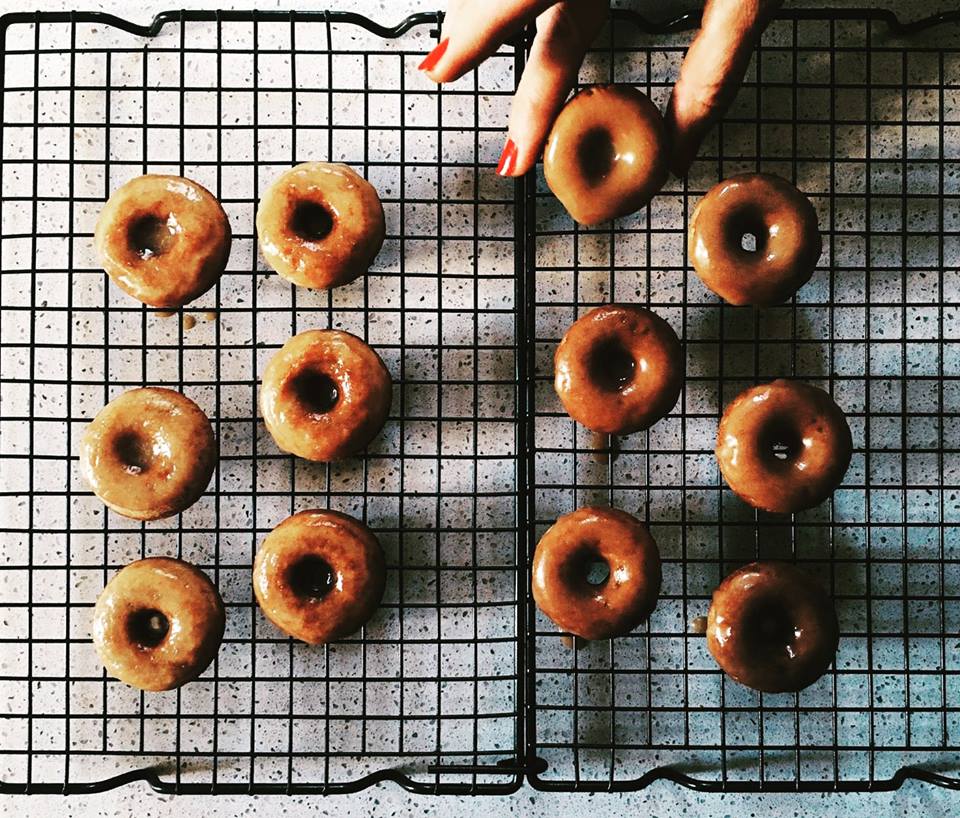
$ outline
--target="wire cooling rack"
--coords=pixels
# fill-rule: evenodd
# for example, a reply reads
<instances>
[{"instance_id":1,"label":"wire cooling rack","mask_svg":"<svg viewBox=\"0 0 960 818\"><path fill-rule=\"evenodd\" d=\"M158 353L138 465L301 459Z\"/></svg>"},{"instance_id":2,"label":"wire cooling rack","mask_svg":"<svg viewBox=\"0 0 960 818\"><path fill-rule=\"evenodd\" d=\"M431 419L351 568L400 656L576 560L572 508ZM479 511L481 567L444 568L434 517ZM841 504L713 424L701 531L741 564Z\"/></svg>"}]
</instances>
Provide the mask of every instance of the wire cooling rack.
<instances>
[{"instance_id":1,"label":"wire cooling rack","mask_svg":"<svg viewBox=\"0 0 960 818\"><path fill-rule=\"evenodd\" d=\"M575 229L539 177L527 211L534 228L528 244L531 397L529 544L560 515L588 503L609 503L646 519L665 560L662 596L648 626L626 637L571 650L528 598L528 746L541 765L530 778L541 789L631 790L663 777L703 790L837 790L897 788L907 775L958 786L960 572L957 557L960 345L957 307L960 296L960 53L955 49L956 24L897 41L906 32L889 13L811 11L786 14L768 29L730 114L709 138L687 180L672 180L650 208L599 230ZM712 452L721 409L744 388L777 377L798 377L828 389L848 414L857 450L843 484L828 503L790 518L755 512L725 489ZM727 572L756 558L793 560L823 579L835 596L842 633L835 669L799 694L758 695L722 676L690 622L707 613L711 592ZM816 274L789 305L759 310L724 307L693 275L686 253L686 221L702 194L721 178L758 169L791 179L816 205L826 246ZM686 386L674 413L645 433L599 442L565 416L552 389L552 354L561 335L578 315L610 299L648 304L679 332L686 350ZM687 41L646 35L624 14L582 72L581 81L637 83L663 108Z\"/></svg>"},{"instance_id":2,"label":"wire cooling rack","mask_svg":"<svg viewBox=\"0 0 960 818\"><path fill-rule=\"evenodd\" d=\"M3 114L3 531L0 765L5 789L89 791L139 777L166 792L342 792L387 779L419 792L499 792L518 786L522 554L519 536L517 461L519 249L515 184L494 175L516 59L512 51L442 93L414 69L431 43L437 15L420 15L390 30L350 14L194 13L163 14L147 30L100 14L23 15L6 18ZM107 513L78 478L75 448L84 424L111 396L141 384L168 385L194 398L213 420L222 453L215 480L202 500L174 520L144 526ZM188 175L220 196L234 229L230 264L217 289L173 316L137 305L106 281L92 253L92 226L105 197L124 180L148 171ZM89 641L91 604L113 571L134 558L175 553L205 569L225 596L228 629L217 660L201 680L170 693L143 695L103 675ZM345 510L371 525L387 552L389 580L383 606L361 633L322 650L291 642L263 618L252 596L251 565L259 540L295 510L319 506ZM350 329L379 350L397 385L390 419L365 456L327 467L280 454L258 418L257 382L269 357L293 333L318 326ZM369 277L331 292L298 290L266 270L256 251L253 218L258 195L284 168L309 158L349 162L371 180L384 200L388 236Z\"/></svg>"},{"instance_id":3,"label":"wire cooling rack","mask_svg":"<svg viewBox=\"0 0 960 818\"><path fill-rule=\"evenodd\" d=\"M4 17L0 253L0 498L0 791L95 791L138 778L169 792L343 792L388 779L416 792L508 792L525 780L548 789L634 789L662 777L699 789L876 789L897 787L907 775L957 787L958 507L960 184L960 66L953 25L918 25L924 39L893 40L902 29L890 13L793 11L771 25L738 100L685 181L671 181L652 207L605 230L577 230L535 177L513 184L492 173L525 49L505 49L475 73L438 91L413 69L438 35L439 14L419 14L390 29L344 12L189 12L163 13L147 28L99 13L14 14ZM710 451L722 404L745 386L783 373L828 386L850 417L858 448L845 483L830 504L787 520L752 512L722 488ZM724 680L689 627L723 573L754 556L794 558L830 581L844 630L836 670L799 696L758 696ZM647 519L665 557L664 594L650 625L625 638L571 650L536 611L527 592L527 554L556 515L595 501L614 503ZM756 312L720 306L691 273L684 250L685 221L700 195L723 175L760 168L793 179L817 204L827 249L817 274L790 305ZM106 281L91 252L92 222L112 188L147 170L191 175L220 196L235 228L230 265L217 290L171 317L134 304ZM142 384L174 385L199 402L215 423L223 457L203 500L176 519L144 526L107 513L79 480L73 451L85 423L116 393ZM361 634L320 650L280 638L254 604L248 573L259 539L289 513L312 505L339 508L366 520L385 545L391 571L385 604ZM177 554L202 566L220 587L228 608L227 634L217 660L200 680L171 693L144 695L104 677L88 637L92 603L115 568L149 554ZM590 438L563 416L548 384L553 346L578 312L613 298L651 304L686 342L688 381L680 404L653 431L610 443ZM256 382L268 357L296 330L340 326L365 337L384 357L398 386L387 428L361 459L325 468L278 454L257 416ZM296 290L268 272L257 258L252 218L258 195L281 169L308 158L347 161L370 177L384 199L389 237L369 277L329 293ZM583 82L632 81L664 103L694 16L657 27L621 12L581 73Z\"/></svg>"}]
</instances>

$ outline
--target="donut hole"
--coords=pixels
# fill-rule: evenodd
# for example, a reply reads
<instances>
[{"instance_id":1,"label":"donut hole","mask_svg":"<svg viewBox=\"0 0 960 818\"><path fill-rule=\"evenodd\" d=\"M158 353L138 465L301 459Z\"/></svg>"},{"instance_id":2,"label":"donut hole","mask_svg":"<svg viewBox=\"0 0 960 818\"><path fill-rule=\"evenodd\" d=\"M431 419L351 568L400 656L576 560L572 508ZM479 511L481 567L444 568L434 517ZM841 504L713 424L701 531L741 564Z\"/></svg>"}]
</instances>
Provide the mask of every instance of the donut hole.
<instances>
[{"instance_id":1,"label":"donut hole","mask_svg":"<svg viewBox=\"0 0 960 818\"><path fill-rule=\"evenodd\" d=\"M592 594L599 588L606 584L609 579L611 571L610 566L606 559L600 554L595 545L588 544L572 554L566 567L565 580L570 587Z\"/></svg>"},{"instance_id":2,"label":"donut hole","mask_svg":"<svg viewBox=\"0 0 960 818\"><path fill-rule=\"evenodd\" d=\"M289 585L294 594L301 598L309 600L321 600L334 588L335 578L334 571L328 563L320 557L313 555L308 555L295 562L289 569L287 579Z\"/></svg>"},{"instance_id":3,"label":"donut hole","mask_svg":"<svg viewBox=\"0 0 960 818\"><path fill-rule=\"evenodd\" d=\"M294 378L292 386L297 400L310 415L324 415L331 411L338 403L340 396L340 392L337 382L326 374L318 371L306 370Z\"/></svg>"},{"instance_id":4,"label":"donut hole","mask_svg":"<svg viewBox=\"0 0 960 818\"><path fill-rule=\"evenodd\" d=\"M585 567L585 574L584 578L588 585L595 586L600 586L606 583L610 575L610 566L606 561L598 557L587 560Z\"/></svg>"},{"instance_id":5,"label":"donut hole","mask_svg":"<svg viewBox=\"0 0 960 818\"><path fill-rule=\"evenodd\" d=\"M119 435L114 439L114 452L126 472L131 475L138 475L148 471L151 459L151 447L148 440L138 433L130 430Z\"/></svg>"},{"instance_id":6,"label":"donut hole","mask_svg":"<svg viewBox=\"0 0 960 818\"><path fill-rule=\"evenodd\" d=\"M293 232L306 241L319 241L325 238L333 229L333 217L325 207L318 203L307 200L302 200L295 205L290 220L290 226Z\"/></svg>"},{"instance_id":7,"label":"donut hole","mask_svg":"<svg viewBox=\"0 0 960 818\"><path fill-rule=\"evenodd\" d=\"M758 443L761 452L770 463L787 465L797 457L803 447L802 437L794 427L784 421L774 421L765 425L760 433Z\"/></svg>"},{"instance_id":8,"label":"donut hole","mask_svg":"<svg viewBox=\"0 0 960 818\"><path fill-rule=\"evenodd\" d=\"M170 218L161 218L152 214L148 214L135 219L130 222L128 229L128 241L131 248L138 256L145 260L155 256L163 255L171 249L175 241L176 229L170 222Z\"/></svg>"},{"instance_id":9,"label":"donut hole","mask_svg":"<svg viewBox=\"0 0 960 818\"><path fill-rule=\"evenodd\" d=\"M764 599L757 602L744 611L741 623L741 632L753 652L760 654L781 654L786 647L792 646L796 639L795 626L783 604L777 600Z\"/></svg>"},{"instance_id":10,"label":"donut hole","mask_svg":"<svg viewBox=\"0 0 960 818\"><path fill-rule=\"evenodd\" d=\"M616 152L610 132L606 128L595 127L585 132L577 147L577 160L585 179L592 187L603 181L612 169L616 158Z\"/></svg>"},{"instance_id":11,"label":"donut hole","mask_svg":"<svg viewBox=\"0 0 960 818\"><path fill-rule=\"evenodd\" d=\"M732 216L728 224L728 239L733 246L737 247L743 255L750 257L765 251L768 234L768 230L763 220L760 212L752 208L745 208Z\"/></svg>"},{"instance_id":12,"label":"donut hole","mask_svg":"<svg viewBox=\"0 0 960 818\"><path fill-rule=\"evenodd\" d=\"M636 362L632 355L618 339L610 339L595 346L590 354L589 367L592 378L603 389L610 392L618 392L623 390L633 379L636 368Z\"/></svg>"},{"instance_id":13,"label":"donut hole","mask_svg":"<svg viewBox=\"0 0 960 818\"><path fill-rule=\"evenodd\" d=\"M150 608L144 608L129 615L127 622L127 630L131 641L144 648L150 649L158 646L165 640L170 628L169 620L161 611Z\"/></svg>"}]
</instances>

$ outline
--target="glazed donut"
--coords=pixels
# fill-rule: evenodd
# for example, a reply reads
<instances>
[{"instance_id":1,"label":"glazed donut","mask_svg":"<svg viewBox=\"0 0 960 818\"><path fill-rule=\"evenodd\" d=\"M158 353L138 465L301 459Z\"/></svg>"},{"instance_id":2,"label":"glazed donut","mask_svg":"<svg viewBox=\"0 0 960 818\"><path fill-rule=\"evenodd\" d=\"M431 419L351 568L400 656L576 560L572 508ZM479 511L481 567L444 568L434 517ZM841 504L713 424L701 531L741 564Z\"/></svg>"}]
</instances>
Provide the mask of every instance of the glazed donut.
<instances>
[{"instance_id":1,"label":"glazed donut","mask_svg":"<svg viewBox=\"0 0 960 818\"><path fill-rule=\"evenodd\" d=\"M574 220L584 225L595 225L633 212L646 205L665 182L668 174L666 132L660 112L647 96L632 86L608 85L586 88L569 100L555 120L544 149L543 170L548 186Z\"/></svg>"},{"instance_id":2,"label":"glazed donut","mask_svg":"<svg viewBox=\"0 0 960 818\"><path fill-rule=\"evenodd\" d=\"M382 549L375 535L362 523L348 515L333 511L307 510L293 515L282 522L265 538L256 556L253 572L254 589L259 604L267 618L288 635L310 644L322 644L348 636L366 623L380 604L385 586L385 563Z\"/></svg>"},{"instance_id":3,"label":"glazed donut","mask_svg":"<svg viewBox=\"0 0 960 818\"><path fill-rule=\"evenodd\" d=\"M377 353L362 340L347 332L332 330L310 330L294 336L269 361L262 379L260 403L266 427L280 448L305 459L326 462L350 456L363 449L381 429L389 412L392 395L392 382L388 371Z\"/></svg>"},{"instance_id":4,"label":"glazed donut","mask_svg":"<svg viewBox=\"0 0 960 818\"><path fill-rule=\"evenodd\" d=\"M812 276L821 253L822 246L816 211L808 199L790 183L774 175L754 173L735 176L714 186L697 205L689 223L688 253L696 273L708 288L730 304L763 306L782 303L792 297ZM746 250L745 243L751 235L755 246Z\"/></svg>"},{"instance_id":5,"label":"glazed donut","mask_svg":"<svg viewBox=\"0 0 960 818\"><path fill-rule=\"evenodd\" d=\"M780 379L745 390L726 408L718 428L716 455L723 477L734 492L752 506L771 512L790 513L810 508L826 500L842 480L852 456L852 436L844 414L827 392L808 384Z\"/></svg>"},{"instance_id":6,"label":"glazed donut","mask_svg":"<svg viewBox=\"0 0 960 818\"><path fill-rule=\"evenodd\" d=\"M123 568L111 579L98 598L94 609L92 633L94 646L109 674L130 685L148 691L170 690L196 678L209 666L219 648L225 629L224 607L218 591L203 572L189 563L173 558L153 557L133 562Z\"/></svg>"},{"instance_id":7,"label":"glazed donut","mask_svg":"<svg viewBox=\"0 0 960 818\"><path fill-rule=\"evenodd\" d=\"M94 243L100 262L112 280L132 297L150 306L167 308L178 307L197 298L215 284L225 269L230 252L231 230L228 218L216 198L200 184L186 178L164 175L143 175L130 180L112 193L95 224Z\"/></svg>"},{"instance_id":8,"label":"glazed donut","mask_svg":"<svg viewBox=\"0 0 960 818\"><path fill-rule=\"evenodd\" d=\"M178 392L163 388L151 387L127 391L108 403L88 426L81 441L79 463L81 473L96 495L109 507L121 515L138 520L153 520L177 514L192 505L205 491L214 470L218 453L213 430L205 414L193 401Z\"/></svg>"},{"instance_id":9,"label":"glazed donut","mask_svg":"<svg viewBox=\"0 0 960 818\"><path fill-rule=\"evenodd\" d=\"M649 617L655 607L661 584L661 569L659 551L647 528L630 514L613 508L587 506L562 516L544 534L536 547L532 567L532 587L534 599L540 610L565 632L590 640L600 640L626 634ZM605 579L594 583L591 568L598 563L606 565L608 572Z\"/></svg>"},{"instance_id":10,"label":"glazed donut","mask_svg":"<svg viewBox=\"0 0 960 818\"><path fill-rule=\"evenodd\" d=\"M256 227L262 253L266 261L280 276L296 285L311 288L331 288L348 283L365 273L380 250L385 236L384 213L376 188L345 164L311 162L298 165L284 172L267 190L260 203L256 218Z\"/></svg>"},{"instance_id":11,"label":"glazed donut","mask_svg":"<svg viewBox=\"0 0 960 818\"><path fill-rule=\"evenodd\" d=\"M669 324L650 310L638 306L610 304L593 309L575 322L562 338L555 355L555 390L566 411L572 418L593 431L611 434L628 434L649 427L669 412L675 404L683 384L683 359L679 340Z\"/></svg>"},{"instance_id":12,"label":"glazed donut","mask_svg":"<svg viewBox=\"0 0 960 818\"><path fill-rule=\"evenodd\" d=\"M832 600L808 574L787 563L777 562L757 562L739 569L726 577L714 592L707 620L707 646L724 672L739 683L759 691L773 693L798 691L810 685L826 672L836 653L839 639L839 627Z\"/></svg>"}]
</instances>

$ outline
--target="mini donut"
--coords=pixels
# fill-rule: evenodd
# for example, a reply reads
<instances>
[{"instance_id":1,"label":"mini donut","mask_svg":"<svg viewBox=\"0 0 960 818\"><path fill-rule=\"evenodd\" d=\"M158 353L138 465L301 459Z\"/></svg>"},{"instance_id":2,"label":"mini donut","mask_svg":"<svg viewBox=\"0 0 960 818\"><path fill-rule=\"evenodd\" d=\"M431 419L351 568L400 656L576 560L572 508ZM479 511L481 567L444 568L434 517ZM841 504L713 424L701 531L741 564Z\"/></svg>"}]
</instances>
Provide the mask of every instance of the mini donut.
<instances>
[{"instance_id":1,"label":"mini donut","mask_svg":"<svg viewBox=\"0 0 960 818\"><path fill-rule=\"evenodd\" d=\"M587 506L562 516L544 534L536 547L532 567L532 590L537 607L563 631L590 640L600 640L626 634L649 617L655 607L661 584L661 567L658 547L646 527L630 514L613 508ZM608 573L600 582L594 582L591 568L598 563L607 565Z\"/></svg>"},{"instance_id":2,"label":"mini donut","mask_svg":"<svg viewBox=\"0 0 960 818\"><path fill-rule=\"evenodd\" d=\"M771 512L790 513L810 508L827 499L842 480L852 456L852 437L844 413L825 391L809 384L779 379L769 383L753 387L740 394L725 410L718 429L716 455L723 477L734 492L753 507Z\"/></svg>"},{"instance_id":3,"label":"mini donut","mask_svg":"<svg viewBox=\"0 0 960 818\"><path fill-rule=\"evenodd\" d=\"M638 306L611 304L593 309L575 322L562 338L555 355L555 390L567 413L575 420L593 431L610 434L628 434L649 427L668 413L676 403L683 383L683 363L680 342L670 325L650 310Z\"/></svg>"},{"instance_id":4,"label":"mini donut","mask_svg":"<svg viewBox=\"0 0 960 818\"><path fill-rule=\"evenodd\" d=\"M163 388L152 387L129 390L106 405L85 430L80 446L79 470L96 495L109 507L121 515L138 520L153 520L174 515L191 506L204 492L215 468L218 452L212 426L203 411L190 399L178 392Z\"/></svg>"},{"instance_id":5,"label":"mini donut","mask_svg":"<svg viewBox=\"0 0 960 818\"><path fill-rule=\"evenodd\" d=\"M268 534L256 555L253 572L254 589L258 602L266 617L285 633L308 644L322 644L346 637L364 625L374 613L381 601L385 586L385 563L382 549L375 535L362 523L348 515L333 511L306 510L287 518Z\"/></svg>"},{"instance_id":6,"label":"mini donut","mask_svg":"<svg viewBox=\"0 0 960 818\"><path fill-rule=\"evenodd\" d=\"M271 358L264 372L260 396L260 403L266 427L280 448L305 459L326 462L350 456L363 449L381 429L389 413L392 395L392 382L388 371L377 353L362 340L345 331L327 330L310 330L294 336Z\"/></svg>"},{"instance_id":7,"label":"mini donut","mask_svg":"<svg viewBox=\"0 0 960 818\"><path fill-rule=\"evenodd\" d=\"M821 254L822 246L816 211L808 199L790 183L774 175L753 173L734 176L714 186L697 205L690 220L688 239L688 253L696 273L708 288L730 304L763 306L778 304L788 300L811 278ZM744 249L748 236L753 236L754 247Z\"/></svg>"},{"instance_id":8,"label":"mini donut","mask_svg":"<svg viewBox=\"0 0 960 818\"><path fill-rule=\"evenodd\" d=\"M130 180L111 194L95 225L94 242L100 262L112 280L132 297L150 306L167 308L178 307L197 298L215 284L225 269L230 252L231 230L228 218L216 198L197 182L181 177L165 175L143 175Z\"/></svg>"},{"instance_id":9,"label":"mini donut","mask_svg":"<svg viewBox=\"0 0 960 818\"><path fill-rule=\"evenodd\" d=\"M225 630L225 615L222 600L215 586L202 571L187 562L171 558L151 557L128 564L113 577L98 597L94 610L92 632L95 649L109 674L130 685L148 691L170 690L196 678L209 666L219 647Z\"/></svg>"},{"instance_id":10,"label":"mini donut","mask_svg":"<svg viewBox=\"0 0 960 818\"><path fill-rule=\"evenodd\" d=\"M647 96L632 86L608 85L585 88L568 101L554 122L544 149L543 169L547 185L575 221L588 227L631 213L646 205L665 182L668 174L666 129L660 112Z\"/></svg>"},{"instance_id":11,"label":"mini donut","mask_svg":"<svg viewBox=\"0 0 960 818\"><path fill-rule=\"evenodd\" d=\"M785 562L755 562L728 575L714 592L707 620L707 646L722 670L737 682L759 691L773 693L798 691L810 685L826 672L836 653L839 639L839 627L832 600L808 574Z\"/></svg>"},{"instance_id":12,"label":"mini donut","mask_svg":"<svg viewBox=\"0 0 960 818\"><path fill-rule=\"evenodd\" d=\"M285 279L298 286L324 289L346 284L364 274L380 250L385 236L384 213L376 188L345 164L310 162L295 166L282 174L268 189L261 200L256 217L256 227L262 253L267 264Z\"/></svg>"}]
</instances>

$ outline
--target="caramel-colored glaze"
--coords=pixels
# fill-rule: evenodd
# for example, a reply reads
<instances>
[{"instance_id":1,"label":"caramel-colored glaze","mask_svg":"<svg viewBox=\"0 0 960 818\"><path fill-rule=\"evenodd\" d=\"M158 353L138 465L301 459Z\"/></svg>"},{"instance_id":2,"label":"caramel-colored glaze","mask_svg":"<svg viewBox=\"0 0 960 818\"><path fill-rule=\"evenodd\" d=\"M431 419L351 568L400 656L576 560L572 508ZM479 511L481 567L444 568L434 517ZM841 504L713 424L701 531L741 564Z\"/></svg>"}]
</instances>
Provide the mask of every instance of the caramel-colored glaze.
<instances>
[{"instance_id":1,"label":"caramel-colored glaze","mask_svg":"<svg viewBox=\"0 0 960 818\"><path fill-rule=\"evenodd\" d=\"M683 363L680 342L669 324L650 310L638 306L611 304L590 311L575 322L561 340L555 355L555 390L565 409L572 418L593 431L610 434L627 434L647 428L667 414L676 403L683 383Z\"/></svg>"},{"instance_id":2,"label":"caramel-colored glaze","mask_svg":"<svg viewBox=\"0 0 960 818\"><path fill-rule=\"evenodd\" d=\"M382 549L376 537L365 525L348 515L333 511L307 510L291 516L278 525L264 540L256 556L253 572L253 585L258 602L266 617L288 635L310 644L322 644L346 637L364 625L378 608L385 588L385 563ZM329 583L326 589L316 590L310 581L317 568L305 568L312 560L329 568Z\"/></svg>"},{"instance_id":3,"label":"caramel-colored glaze","mask_svg":"<svg viewBox=\"0 0 960 818\"><path fill-rule=\"evenodd\" d=\"M262 253L266 263L281 276L296 285L311 288L331 288L348 283L365 273L380 250L385 236L384 213L376 188L346 164L311 162L298 165L284 172L267 190L260 203L256 218L256 227ZM304 204L319 208L330 221L325 235L313 230L298 229L295 215Z\"/></svg>"},{"instance_id":4,"label":"caramel-colored glaze","mask_svg":"<svg viewBox=\"0 0 960 818\"><path fill-rule=\"evenodd\" d=\"M723 477L734 492L752 506L771 512L790 513L813 507L828 498L842 480L852 456L852 436L844 414L826 391L808 384L780 379L745 390L725 410L718 429L716 454Z\"/></svg>"},{"instance_id":5,"label":"caramel-colored glaze","mask_svg":"<svg viewBox=\"0 0 960 818\"><path fill-rule=\"evenodd\" d=\"M217 590L205 574L193 565L177 559L154 557L133 562L118 572L102 591L94 608L92 634L95 648L108 673L126 683L143 690L154 691L170 690L196 678L206 669L216 654L224 634L225 618L223 603ZM159 641L144 638L137 625L138 617L161 614L169 625Z\"/></svg>"},{"instance_id":6,"label":"caramel-colored glaze","mask_svg":"<svg viewBox=\"0 0 960 818\"><path fill-rule=\"evenodd\" d=\"M808 199L790 183L774 175L753 173L734 176L715 185L697 205L691 218L688 237L688 253L697 274L708 288L730 304L763 306L782 303L792 297L811 277L821 254L822 246L816 211ZM755 250L743 249L742 239L749 234L755 236Z\"/></svg>"},{"instance_id":7,"label":"caramel-colored glaze","mask_svg":"<svg viewBox=\"0 0 960 818\"><path fill-rule=\"evenodd\" d=\"M133 298L155 307L178 307L197 298L215 284L225 269L230 252L231 230L228 218L216 198L200 184L186 178L163 175L145 175L129 180L112 194L100 214L95 227L94 242L100 262L112 280ZM161 246L151 250L139 245L135 230L145 220L153 220Z\"/></svg>"},{"instance_id":8,"label":"caramel-colored glaze","mask_svg":"<svg viewBox=\"0 0 960 818\"><path fill-rule=\"evenodd\" d=\"M120 395L104 407L86 429L80 444L79 462L81 473L96 495L109 507L121 515L137 520L151 520L172 516L193 504L204 492L215 468L218 452L212 426L203 411L190 399L175 390L150 387L130 390Z\"/></svg>"},{"instance_id":9,"label":"caramel-colored glaze","mask_svg":"<svg viewBox=\"0 0 960 818\"><path fill-rule=\"evenodd\" d=\"M839 627L832 600L808 574L787 563L777 562L755 562L728 575L714 592L707 620L707 646L722 670L739 683L759 691L773 693L798 691L810 685L826 672L836 653L839 639Z\"/></svg>"},{"instance_id":10,"label":"caramel-colored glaze","mask_svg":"<svg viewBox=\"0 0 960 818\"><path fill-rule=\"evenodd\" d=\"M532 568L532 588L535 601L541 611L566 632L590 640L606 639L627 633L649 617L655 607L661 584L661 569L659 551L653 538L642 523L626 512L606 507L583 507L560 518L541 538L535 550ZM590 563L599 561L606 562L610 575L601 584L592 584L587 578Z\"/></svg>"},{"instance_id":11,"label":"caramel-colored glaze","mask_svg":"<svg viewBox=\"0 0 960 818\"><path fill-rule=\"evenodd\" d=\"M260 404L266 426L279 448L309 460L326 462L350 456L363 449L379 432L388 416L392 395L392 382L388 371L377 353L362 340L347 332L332 330L311 330L293 336L269 361L262 378ZM337 393L336 403L327 411L317 411L307 390L318 377L328 378L335 385Z\"/></svg>"},{"instance_id":12,"label":"caramel-colored glaze","mask_svg":"<svg viewBox=\"0 0 960 818\"><path fill-rule=\"evenodd\" d=\"M667 162L666 130L660 112L647 96L632 86L587 87L569 100L558 115L548 137L544 151L543 168L547 184L575 221L585 225L595 225L633 212L646 205L666 181L668 173Z\"/></svg>"}]
</instances>

